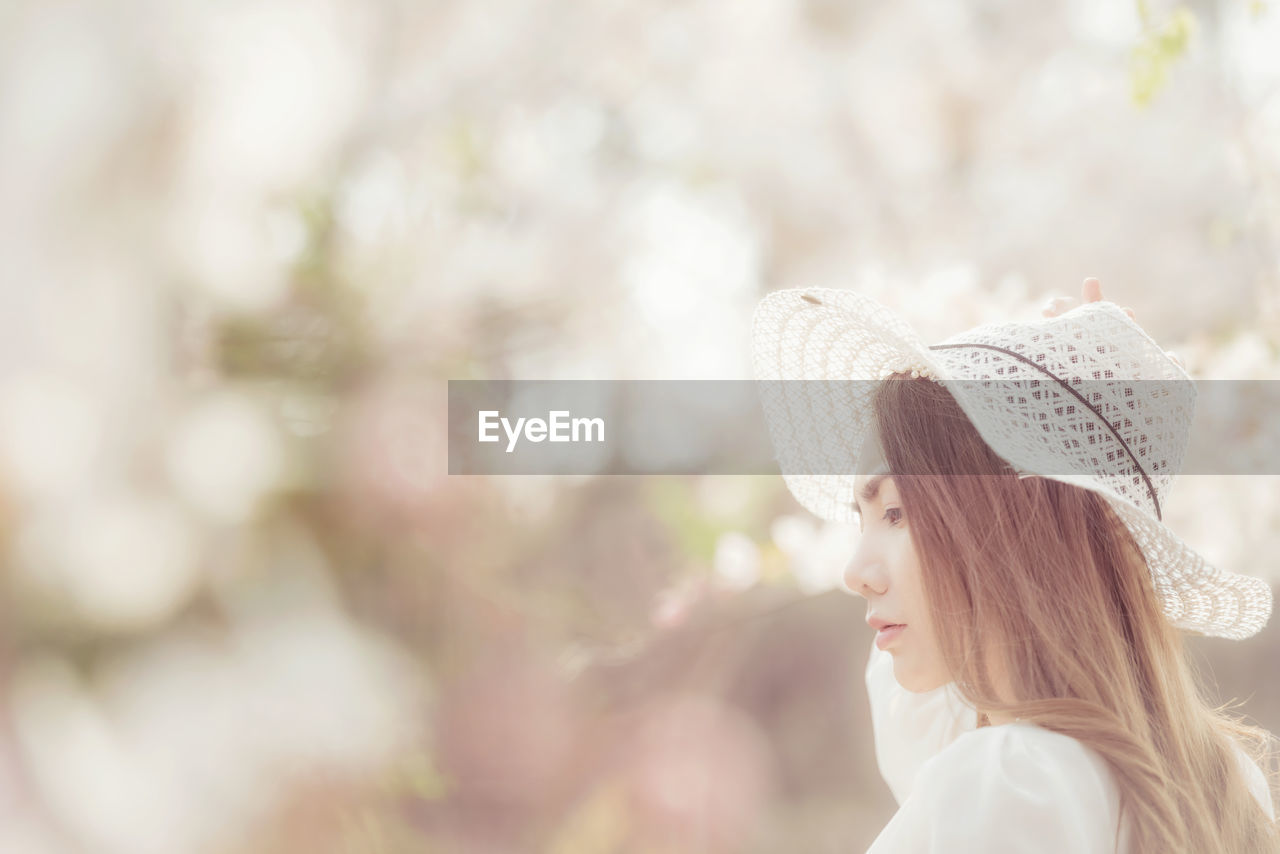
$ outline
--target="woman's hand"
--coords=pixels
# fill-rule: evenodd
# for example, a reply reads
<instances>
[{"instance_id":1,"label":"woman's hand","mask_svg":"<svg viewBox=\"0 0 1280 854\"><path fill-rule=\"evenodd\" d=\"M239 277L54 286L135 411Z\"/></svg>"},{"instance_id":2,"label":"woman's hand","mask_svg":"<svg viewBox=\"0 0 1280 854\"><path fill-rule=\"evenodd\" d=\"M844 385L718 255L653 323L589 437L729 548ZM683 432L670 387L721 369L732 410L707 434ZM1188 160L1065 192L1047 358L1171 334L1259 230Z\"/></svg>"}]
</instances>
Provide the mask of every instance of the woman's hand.
<instances>
[{"instance_id":1,"label":"woman's hand","mask_svg":"<svg viewBox=\"0 0 1280 854\"><path fill-rule=\"evenodd\" d=\"M1076 306L1077 300L1071 297L1058 296L1050 298L1041 311L1045 317L1053 317ZM1098 279L1090 277L1085 279L1082 284L1082 298L1081 303L1099 301L1103 299L1101 285ZM1165 351L1167 355L1176 363L1185 370L1185 366L1180 358L1171 351ZM1121 308L1131 319L1135 319L1133 310L1127 306Z\"/></svg>"}]
</instances>

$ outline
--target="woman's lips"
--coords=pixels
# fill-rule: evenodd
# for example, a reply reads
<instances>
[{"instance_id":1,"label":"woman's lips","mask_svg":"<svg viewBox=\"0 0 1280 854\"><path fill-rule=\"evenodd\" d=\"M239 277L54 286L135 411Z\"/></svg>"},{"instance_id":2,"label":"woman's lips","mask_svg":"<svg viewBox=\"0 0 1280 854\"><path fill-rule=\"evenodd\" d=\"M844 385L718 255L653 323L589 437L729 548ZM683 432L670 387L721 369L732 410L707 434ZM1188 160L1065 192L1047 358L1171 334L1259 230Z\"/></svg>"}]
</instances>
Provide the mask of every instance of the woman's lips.
<instances>
[{"instance_id":1,"label":"woman's lips","mask_svg":"<svg viewBox=\"0 0 1280 854\"><path fill-rule=\"evenodd\" d=\"M889 625L879 630L878 629L875 639L876 646L883 650L897 638L906 628L905 624Z\"/></svg>"}]
</instances>

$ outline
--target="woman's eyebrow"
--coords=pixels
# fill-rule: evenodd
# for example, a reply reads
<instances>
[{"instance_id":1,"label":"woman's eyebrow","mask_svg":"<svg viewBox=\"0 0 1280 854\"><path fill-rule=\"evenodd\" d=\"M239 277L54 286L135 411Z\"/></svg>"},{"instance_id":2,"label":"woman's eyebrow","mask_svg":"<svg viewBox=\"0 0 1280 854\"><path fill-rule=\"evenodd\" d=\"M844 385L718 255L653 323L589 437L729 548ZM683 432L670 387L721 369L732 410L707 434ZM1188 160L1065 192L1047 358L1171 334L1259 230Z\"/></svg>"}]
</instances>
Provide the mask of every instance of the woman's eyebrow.
<instances>
[{"instance_id":1,"label":"woman's eyebrow","mask_svg":"<svg viewBox=\"0 0 1280 854\"><path fill-rule=\"evenodd\" d=\"M871 477L859 492L854 504L854 509L860 513L861 512L858 504L858 498L865 502L870 502L876 500L882 481L893 476L889 473L883 471Z\"/></svg>"}]
</instances>

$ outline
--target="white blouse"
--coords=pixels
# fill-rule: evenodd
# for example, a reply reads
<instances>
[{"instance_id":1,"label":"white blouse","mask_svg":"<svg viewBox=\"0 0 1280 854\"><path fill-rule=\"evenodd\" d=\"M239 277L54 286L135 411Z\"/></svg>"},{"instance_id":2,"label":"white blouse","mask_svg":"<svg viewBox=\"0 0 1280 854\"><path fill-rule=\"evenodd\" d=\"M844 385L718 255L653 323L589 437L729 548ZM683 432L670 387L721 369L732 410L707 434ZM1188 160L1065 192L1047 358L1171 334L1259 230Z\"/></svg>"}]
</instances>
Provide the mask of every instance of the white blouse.
<instances>
[{"instance_id":1,"label":"white blouse","mask_svg":"<svg viewBox=\"0 0 1280 854\"><path fill-rule=\"evenodd\" d=\"M1111 771L1099 754L1074 738L1025 722L978 728L976 710L965 702L952 683L920 695L900 687L893 675L891 654L872 646L865 675L871 706L877 763L900 808L869 848L867 854L964 854L980 852L987 854L1125 854L1126 846L1116 847L1119 793ZM1269 815L1275 818L1267 784L1262 771L1238 745L1237 754L1250 780L1251 789Z\"/></svg>"}]
</instances>

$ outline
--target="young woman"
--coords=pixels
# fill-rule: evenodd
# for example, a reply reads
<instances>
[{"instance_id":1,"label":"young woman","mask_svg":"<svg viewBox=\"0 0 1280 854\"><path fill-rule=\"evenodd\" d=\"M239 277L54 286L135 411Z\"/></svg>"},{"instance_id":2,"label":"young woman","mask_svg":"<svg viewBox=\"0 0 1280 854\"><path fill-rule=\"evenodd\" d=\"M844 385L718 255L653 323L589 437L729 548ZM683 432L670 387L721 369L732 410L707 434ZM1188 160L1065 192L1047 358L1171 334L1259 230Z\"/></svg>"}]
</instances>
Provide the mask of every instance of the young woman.
<instances>
[{"instance_id":1,"label":"young woman","mask_svg":"<svg viewBox=\"0 0 1280 854\"><path fill-rule=\"evenodd\" d=\"M1117 306L1096 299L1046 321L975 329L928 349L885 308L847 291L808 291L771 293L757 311L754 327L757 375L764 380L849 380L848 385L778 383L765 394L765 408L788 486L804 506L827 518L858 518L861 532L845 583L869 602L868 620L878 631L868 668L878 758L901 806L868 854L965 852L1277 854L1280 842L1269 786L1259 766L1271 745L1268 731L1248 725L1207 704L1184 654L1182 631L1241 639L1259 631L1271 612L1271 590L1261 580L1216 570L1181 542L1161 521L1161 503L1185 449L1193 393L1185 373ZM1003 380L1028 383L1013 395Z\"/></svg>"}]
</instances>

